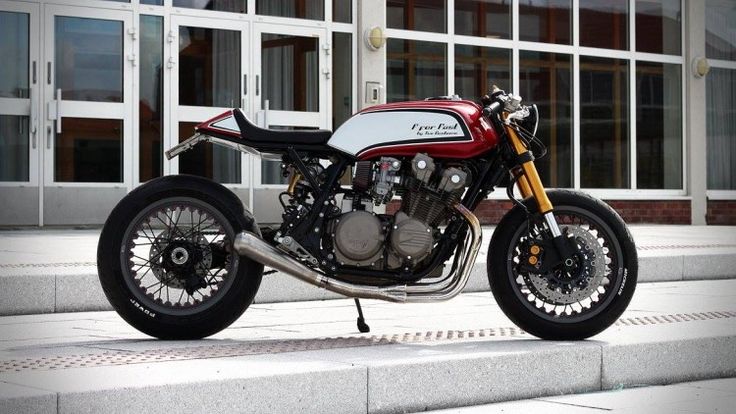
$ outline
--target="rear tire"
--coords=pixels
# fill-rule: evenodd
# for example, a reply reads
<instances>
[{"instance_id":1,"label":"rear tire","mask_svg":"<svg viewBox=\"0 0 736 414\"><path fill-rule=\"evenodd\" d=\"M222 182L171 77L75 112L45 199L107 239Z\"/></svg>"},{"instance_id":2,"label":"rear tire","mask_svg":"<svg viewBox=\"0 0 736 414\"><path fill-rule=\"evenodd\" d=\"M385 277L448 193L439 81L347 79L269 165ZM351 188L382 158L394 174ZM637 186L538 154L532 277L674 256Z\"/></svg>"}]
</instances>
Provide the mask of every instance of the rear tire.
<instances>
[{"instance_id":1,"label":"rear tire","mask_svg":"<svg viewBox=\"0 0 736 414\"><path fill-rule=\"evenodd\" d=\"M518 205L505 215L494 232L490 245L487 264L490 286L496 300L506 316L526 332L543 339L560 340L575 340L588 338L604 330L616 321L627 307L634 293L637 279L638 262L635 244L624 222L613 209L599 200L579 192L564 190L555 190L547 193L561 228L575 233L582 244L587 244L593 254L586 254L587 258L604 256L603 261L594 263L587 274L592 282L569 282L564 277L550 276L541 277L537 274L523 270L519 264L524 256L524 246L536 243L529 229L527 213ZM532 218L540 219L534 199L525 202ZM604 274L595 272L602 267L606 268ZM589 291L589 298L577 300Z\"/></svg>"},{"instance_id":2,"label":"rear tire","mask_svg":"<svg viewBox=\"0 0 736 414\"><path fill-rule=\"evenodd\" d=\"M113 209L102 230L98 247L98 271L103 290L113 307L124 320L143 333L162 339L196 339L212 335L227 327L241 315L252 302L261 282L263 265L244 257L239 257L232 247L234 236L245 230L261 235L254 219L234 194L223 186L204 178L194 176L176 175L154 179L132 191Z\"/></svg>"}]
</instances>

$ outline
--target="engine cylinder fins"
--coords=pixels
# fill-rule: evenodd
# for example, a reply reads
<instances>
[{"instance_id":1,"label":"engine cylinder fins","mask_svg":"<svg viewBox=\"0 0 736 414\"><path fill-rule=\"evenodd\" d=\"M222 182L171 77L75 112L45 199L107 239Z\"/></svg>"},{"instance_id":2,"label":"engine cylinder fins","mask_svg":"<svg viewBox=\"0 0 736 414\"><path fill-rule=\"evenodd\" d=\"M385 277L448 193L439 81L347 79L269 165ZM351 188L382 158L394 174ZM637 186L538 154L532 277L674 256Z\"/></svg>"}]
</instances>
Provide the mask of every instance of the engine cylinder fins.
<instances>
[{"instance_id":1,"label":"engine cylinder fins","mask_svg":"<svg viewBox=\"0 0 736 414\"><path fill-rule=\"evenodd\" d=\"M382 258L382 254L385 237L381 220L371 213L364 211L354 211L340 216L334 232L334 240L335 254L338 261L344 264L359 266L371 265Z\"/></svg>"},{"instance_id":2,"label":"engine cylinder fins","mask_svg":"<svg viewBox=\"0 0 736 414\"><path fill-rule=\"evenodd\" d=\"M411 164L413 173L416 178L426 184L428 184L435 170L435 165L433 159L427 155L422 153L418 153L412 160Z\"/></svg>"}]
</instances>

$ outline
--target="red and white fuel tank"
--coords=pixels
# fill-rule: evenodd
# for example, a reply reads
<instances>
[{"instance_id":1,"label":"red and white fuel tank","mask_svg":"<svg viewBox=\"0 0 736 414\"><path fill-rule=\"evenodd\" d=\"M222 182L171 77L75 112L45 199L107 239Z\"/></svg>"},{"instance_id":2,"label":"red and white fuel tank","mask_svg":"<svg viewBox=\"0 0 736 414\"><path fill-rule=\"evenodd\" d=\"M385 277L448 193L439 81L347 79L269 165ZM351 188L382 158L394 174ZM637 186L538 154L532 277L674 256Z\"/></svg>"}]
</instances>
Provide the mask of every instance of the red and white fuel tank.
<instances>
[{"instance_id":1,"label":"red and white fuel tank","mask_svg":"<svg viewBox=\"0 0 736 414\"><path fill-rule=\"evenodd\" d=\"M418 153L425 153L434 158L449 158L462 159L476 157L497 145L498 137L492 126L482 117L482 108L471 100L433 99L432 100L403 102L379 105L368 108L354 115L335 131L327 144L332 147L363 160L385 156L412 156Z\"/></svg>"}]
</instances>

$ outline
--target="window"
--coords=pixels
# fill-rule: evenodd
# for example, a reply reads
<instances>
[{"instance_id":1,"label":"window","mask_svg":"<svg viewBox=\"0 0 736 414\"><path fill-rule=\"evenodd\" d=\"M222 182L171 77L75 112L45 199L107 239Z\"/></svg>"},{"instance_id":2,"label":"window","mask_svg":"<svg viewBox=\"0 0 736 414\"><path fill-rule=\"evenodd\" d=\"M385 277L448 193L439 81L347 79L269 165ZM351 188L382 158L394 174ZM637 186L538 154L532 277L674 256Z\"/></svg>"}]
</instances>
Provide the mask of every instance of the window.
<instances>
[{"instance_id":1,"label":"window","mask_svg":"<svg viewBox=\"0 0 736 414\"><path fill-rule=\"evenodd\" d=\"M637 188L646 189L682 189L682 123L681 90L681 65L673 64L645 62L636 62L636 74L637 176Z\"/></svg>"},{"instance_id":2,"label":"window","mask_svg":"<svg viewBox=\"0 0 736 414\"><path fill-rule=\"evenodd\" d=\"M352 34L348 33L333 32L332 75L332 105L333 113L332 126L334 132L341 124L351 116L353 111L352 98L353 94L352 79Z\"/></svg>"},{"instance_id":3,"label":"window","mask_svg":"<svg viewBox=\"0 0 736 414\"><path fill-rule=\"evenodd\" d=\"M139 95L139 180L143 182L162 175L163 143L163 18L158 16L149 16L141 15L140 20L140 61L139 74L140 78Z\"/></svg>"},{"instance_id":4,"label":"window","mask_svg":"<svg viewBox=\"0 0 736 414\"><path fill-rule=\"evenodd\" d=\"M511 3L505 0L455 0L454 23L455 21L455 34L493 38L511 39Z\"/></svg>"},{"instance_id":5,"label":"window","mask_svg":"<svg viewBox=\"0 0 736 414\"><path fill-rule=\"evenodd\" d=\"M681 55L681 28L682 14L680 0L636 0L636 51L660 54Z\"/></svg>"},{"instance_id":6,"label":"window","mask_svg":"<svg viewBox=\"0 0 736 414\"><path fill-rule=\"evenodd\" d=\"M447 33L446 17L447 9L445 0L387 0L386 5L387 27L391 28L432 32Z\"/></svg>"},{"instance_id":7,"label":"window","mask_svg":"<svg viewBox=\"0 0 736 414\"><path fill-rule=\"evenodd\" d=\"M628 0L586 0L580 1L579 20L580 46L624 50L628 49Z\"/></svg>"},{"instance_id":8,"label":"window","mask_svg":"<svg viewBox=\"0 0 736 414\"><path fill-rule=\"evenodd\" d=\"M527 2L520 2L519 7L519 32L520 40L526 41L565 44L572 44L572 31L571 0L536 0Z\"/></svg>"},{"instance_id":9,"label":"window","mask_svg":"<svg viewBox=\"0 0 736 414\"><path fill-rule=\"evenodd\" d=\"M537 104L540 118L537 136L541 137L548 148L548 155L535 162L541 178L545 186L554 187L572 187L572 70L572 55L525 51L520 51L520 63L519 74L520 82L519 93L525 101Z\"/></svg>"},{"instance_id":10,"label":"window","mask_svg":"<svg viewBox=\"0 0 736 414\"><path fill-rule=\"evenodd\" d=\"M256 13L264 15L307 19L316 20L324 20L324 0L262 0L256 2Z\"/></svg>"},{"instance_id":11,"label":"window","mask_svg":"<svg viewBox=\"0 0 736 414\"><path fill-rule=\"evenodd\" d=\"M352 23L352 0L332 0L332 5L333 21L343 23Z\"/></svg>"},{"instance_id":12,"label":"window","mask_svg":"<svg viewBox=\"0 0 736 414\"><path fill-rule=\"evenodd\" d=\"M706 78L707 88L707 152L708 156L707 163L708 168L707 181L707 188L714 190L736 190L736 69L712 68Z\"/></svg>"},{"instance_id":13,"label":"window","mask_svg":"<svg viewBox=\"0 0 736 414\"><path fill-rule=\"evenodd\" d=\"M391 102L421 99L436 96L446 95L446 76L447 49L446 45L441 43L396 39L389 39L387 43L387 101Z\"/></svg>"},{"instance_id":14,"label":"window","mask_svg":"<svg viewBox=\"0 0 736 414\"><path fill-rule=\"evenodd\" d=\"M628 104L629 76L627 60L580 56L580 158L581 188L629 188L629 155Z\"/></svg>"},{"instance_id":15,"label":"window","mask_svg":"<svg viewBox=\"0 0 736 414\"><path fill-rule=\"evenodd\" d=\"M467 99L479 100L481 96L491 91L493 85L496 85L502 89L511 91L511 51L507 49L488 48L464 45L455 45L455 93Z\"/></svg>"},{"instance_id":16,"label":"window","mask_svg":"<svg viewBox=\"0 0 736 414\"><path fill-rule=\"evenodd\" d=\"M221 11L225 12L246 13L247 9L247 0L173 0L173 7L191 8L205 10ZM162 4L162 0L152 0L157 2L157 4Z\"/></svg>"}]
</instances>

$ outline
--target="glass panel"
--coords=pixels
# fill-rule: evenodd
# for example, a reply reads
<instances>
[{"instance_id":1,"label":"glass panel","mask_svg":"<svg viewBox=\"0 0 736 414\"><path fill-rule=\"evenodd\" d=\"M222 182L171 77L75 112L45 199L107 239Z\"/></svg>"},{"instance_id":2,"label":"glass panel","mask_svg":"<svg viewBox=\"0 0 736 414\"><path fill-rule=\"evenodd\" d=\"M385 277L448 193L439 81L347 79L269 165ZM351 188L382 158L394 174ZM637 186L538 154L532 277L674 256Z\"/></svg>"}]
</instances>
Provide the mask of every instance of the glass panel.
<instances>
[{"instance_id":1,"label":"glass panel","mask_svg":"<svg viewBox=\"0 0 736 414\"><path fill-rule=\"evenodd\" d=\"M25 182L29 181L29 144L28 117L24 116L0 115L0 181L18 181Z\"/></svg>"},{"instance_id":2,"label":"glass panel","mask_svg":"<svg viewBox=\"0 0 736 414\"><path fill-rule=\"evenodd\" d=\"M707 88L707 152L708 156L707 165L708 172L707 181L707 188L714 190L736 190L736 70L712 68L706 78Z\"/></svg>"},{"instance_id":3,"label":"glass panel","mask_svg":"<svg viewBox=\"0 0 736 414\"><path fill-rule=\"evenodd\" d=\"M115 119L96 119L63 117L63 132L56 134L54 157L55 177L55 182L122 182L123 164L123 121Z\"/></svg>"},{"instance_id":4,"label":"glass panel","mask_svg":"<svg viewBox=\"0 0 736 414\"><path fill-rule=\"evenodd\" d=\"M208 143L204 143L194 147L190 150L183 153L178 157L179 167L179 173L196 175L205 177L220 183L241 183L241 154L235 150L214 145ZM199 123L195 122L179 122L179 143L194 135L194 127Z\"/></svg>"},{"instance_id":5,"label":"glass panel","mask_svg":"<svg viewBox=\"0 0 736 414\"><path fill-rule=\"evenodd\" d=\"M139 173L141 182L149 180L162 175L163 133L163 18L158 16L142 16L140 18L140 68L139 135Z\"/></svg>"},{"instance_id":6,"label":"glass panel","mask_svg":"<svg viewBox=\"0 0 736 414\"><path fill-rule=\"evenodd\" d=\"M387 27L390 28L447 33L446 20L447 9L445 0L386 0L386 6L387 8L386 13Z\"/></svg>"},{"instance_id":7,"label":"glass panel","mask_svg":"<svg viewBox=\"0 0 736 414\"><path fill-rule=\"evenodd\" d=\"M628 81L628 60L600 58L580 56L580 140L581 144L580 153L581 187L588 188L626 188L630 187L629 180Z\"/></svg>"},{"instance_id":8,"label":"glass panel","mask_svg":"<svg viewBox=\"0 0 736 414\"><path fill-rule=\"evenodd\" d=\"M511 79L511 51L506 49L488 48L455 44L455 93L467 99L479 100L481 96L491 91L494 84L502 89L510 91Z\"/></svg>"},{"instance_id":9,"label":"glass panel","mask_svg":"<svg viewBox=\"0 0 736 414\"><path fill-rule=\"evenodd\" d=\"M564 44L571 44L572 39L571 12L571 0L536 0L520 2L519 7L519 30L520 40L538 42L542 42Z\"/></svg>"},{"instance_id":10,"label":"glass panel","mask_svg":"<svg viewBox=\"0 0 736 414\"><path fill-rule=\"evenodd\" d=\"M579 13L580 41L580 45L590 47L625 50L628 49L628 0L581 0Z\"/></svg>"},{"instance_id":11,"label":"glass panel","mask_svg":"<svg viewBox=\"0 0 736 414\"><path fill-rule=\"evenodd\" d=\"M682 117L681 94L681 66L674 64L636 62L637 135L636 139L637 157L637 187L644 189L682 189Z\"/></svg>"},{"instance_id":12,"label":"glass panel","mask_svg":"<svg viewBox=\"0 0 736 414\"><path fill-rule=\"evenodd\" d=\"M324 0L269 0L265 1L256 1L256 13L258 14L285 17L299 18L317 20L324 20Z\"/></svg>"},{"instance_id":13,"label":"glass panel","mask_svg":"<svg viewBox=\"0 0 736 414\"><path fill-rule=\"evenodd\" d=\"M263 100L270 100L270 109L275 110L319 112L319 63L318 38L262 33L262 70Z\"/></svg>"},{"instance_id":14,"label":"glass panel","mask_svg":"<svg viewBox=\"0 0 736 414\"><path fill-rule=\"evenodd\" d=\"M173 0L173 7L179 7L206 10L220 11L240 13L247 13L247 0Z\"/></svg>"},{"instance_id":15,"label":"glass panel","mask_svg":"<svg viewBox=\"0 0 736 414\"><path fill-rule=\"evenodd\" d=\"M241 55L241 35L239 31L180 26L179 34L179 105L224 107L231 108L240 105Z\"/></svg>"},{"instance_id":16,"label":"glass panel","mask_svg":"<svg viewBox=\"0 0 736 414\"><path fill-rule=\"evenodd\" d=\"M446 63L447 59L446 44L441 43L396 39L388 39L387 44L387 101L392 102L422 99L429 97L446 95Z\"/></svg>"},{"instance_id":17,"label":"glass panel","mask_svg":"<svg viewBox=\"0 0 736 414\"><path fill-rule=\"evenodd\" d=\"M332 0L333 14L333 21L337 22L348 23L352 23L352 0Z\"/></svg>"},{"instance_id":18,"label":"glass panel","mask_svg":"<svg viewBox=\"0 0 736 414\"><path fill-rule=\"evenodd\" d=\"M636 51L675 55L681 55L681 22L682 16L680 0L636 0Z\"/></svg>"},{"instance_id":19,"label":"glass panel","mask_svg":"<svg viewBox=\"0 0 736 414\"><path fill-rule=\"evenodd\" d=\"M454 14L455 30L455 34L493 38L511 39L511 3L505 0L455 0Z\"/></svg>"},{"instance_id":20,"label":"glass panel","mask_svg":"<svg viewBox=\"0 0 736 414\"><path fill-rule=\"evenodd\" d=\"M9 98L29 98L29 15L24 13L0 12L0 54L5 62L0 67L0 97Z\"/></svg>"},{"instance_id":21,"label":"glass panel","mask_svg":"<svg viewBox=\"0 0 736 414\"><path fill-rule=\"evenodd\" d=\"M55 59L56 65L55 76L56 88L62 88L62 99L67 100L106 102L123 102L123 23L119 21L55 16Z\"/></svg>"},{"instance_id":22,"label":"glass panel","mask_svg":"<svg viewBox=\"0 0 736 414\"><path fill-rule=\"evenodd\" d=\"M537 135L548 148L546 157L534 161L545 186L552 187L572 187L572 72L572 59L571 55L524 51L520 51L520 94L526 103L535 103L538 107L540 120Z\"/></svg>"},{"instance_id":23,"label":"glass panel","mask_svg":"<svg viewBox=\"0 0 736 414\"><path fill-rule=\"evenodd\" d=\"M163 0L139 0L140 2L140 4L153 5L163 5Z\"/></svg>"},{"instance_id":24,"label":"glass panel","mask_svg":"<svg viewBox=\"0 0 736 414\"><path fill-rule=\"evenodd\" d=\"M711 59L736 60L736 3L732 0L706 0L706 56Z\"/></svg>"},{"instance_id":25,"label":"glass panel","mask_svg":"<svg viewBox=\"0 0 736 414\"><path fill-rule=\"evenodd\" d=\"M348 33L341 33L333 32L332 75L332 90L333 100L332 98L333 112L332 127L334 131L346 120L352 115L352 67L352 35Z\"/></svg>"}]
</instances>

